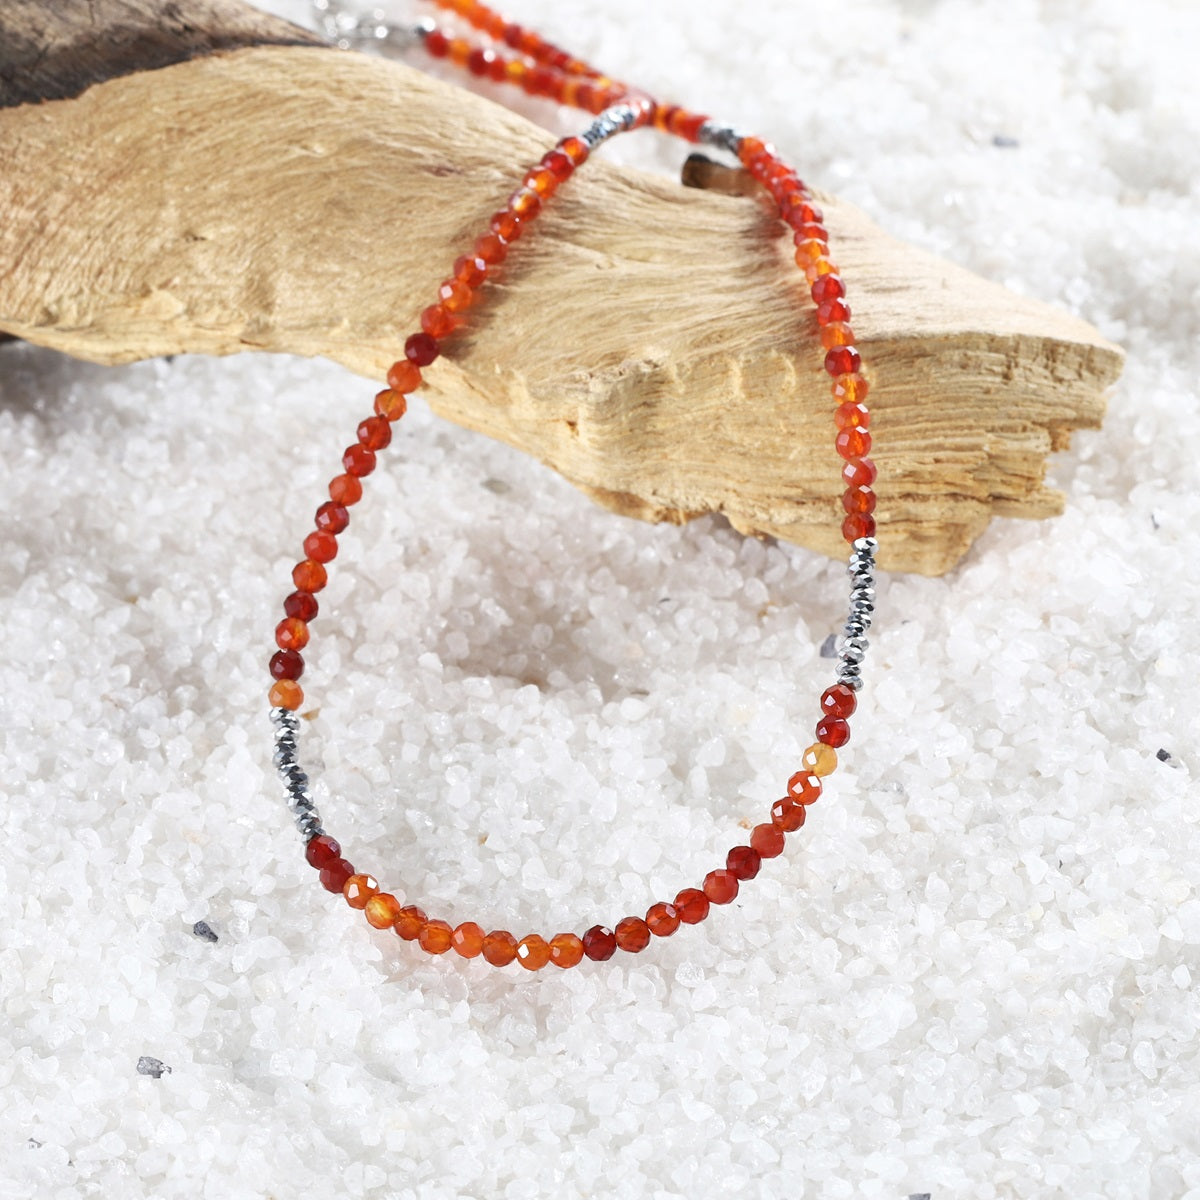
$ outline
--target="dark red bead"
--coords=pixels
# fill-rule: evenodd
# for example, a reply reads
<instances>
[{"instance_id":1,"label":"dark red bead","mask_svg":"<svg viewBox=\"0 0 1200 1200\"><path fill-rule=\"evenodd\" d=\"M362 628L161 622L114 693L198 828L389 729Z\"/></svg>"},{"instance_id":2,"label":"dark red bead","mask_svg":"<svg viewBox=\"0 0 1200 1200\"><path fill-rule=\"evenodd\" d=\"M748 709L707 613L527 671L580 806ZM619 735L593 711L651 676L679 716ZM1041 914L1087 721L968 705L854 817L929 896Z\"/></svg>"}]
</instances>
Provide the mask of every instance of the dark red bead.
<instances>
[{"instance_id":1,"label":"dark red bead","mask_svg":"<svg viewBox=\"0 0 1200 1200\"><path fill-rule=\"evenodd\" d=\"M832 323L847 322L851 319L851 308L841 297L819 303L817 310L817 318L819 325L824 326Z\"/></svg>"},{"instance_id":2,"label":"dark red bead","mask_svg":"<svg viewBox=\"0 0 1200 1200\"><path fill-rule=\"evenodd\" d=\"M449 47L449 38L440 30L434 29L425 36L423 43L425 49L432 57L446 57Z\"/></svg>"},{"instance_id":3,"label":"dark red bead","mask_svg":"<svg viewBox=\"0 0 1200 1200\"><path fill-rule=\"evenodd\" d=\"M822 694L820 702L822 710L826 715L846 719L855 712L857 705L857 697L854 689L844 684L839 683L831 686Z\"/></svg>"},{"instance_id":4,"label":"dark red bead","mask_svg":"<svg viewBox=\"0 0 1200 1200\"><path fill-rule=\"evenodd\" d=\"M343 466L348 474L355 477L361 477L369 474L375 469L376 461L374 452L359 443L347 448L343 456Z\"/></svg>"},{"instance_id":5,"label":"dark red bead","mask_svg":"<svg viewBox=\"0 0 1200 1200\"><path fill-rule=\"evenodd\" d=\"M646 948L650 941L651 935L649 928L642 918L630 916L623 919L616 924L614 935L618 946L624 951L631 953L637 953Z\"/></svg>"},{"instance_id":6,"label":"dark red bead","mask_svg":"<svg viewBox=\"0 0 1200 1200\"><path fill-rule=\"evenodd\" d=\"M305 854L307 862L316 869L323 869L341 858L341 848L338 841L325 833L311 839L307 844Z\"/></svg>"},{"instance_id":7,"label":"dark red bead","mask_svg":"<svg viewBox=\"0 0 1200 1200\"><path fill-rule=\"evenodd\" d=\"M811 286L811 292L814 302L819 305L828 301L844 296L845 290L843 282L837 274L829 274L819 277Z\"/></svg>"},{"instance_id":8,"label":"dark red bead","mask_svg":"<svg viewBox=\"0 0 1200 1200\"><path fill-rule=\"evenodd\" d=\"M439 355L440 351L436 340L424 332L411 334L405 343L405 356L418 367L429 366Z\"/></svg>"},{"instance_id":9,"label":"dark red bead","mask_svg":"<svg viewBox=\"0 0 1200 1200\"><path fill-rule=\"evenodd\" d=\"M816 727L816 736L818 741L836 749L847 743L850 737L850 727L844 718L827 716L820 719Z\"/></svg>"},{"instance_id":10,"label":"dark red bead","mask_svg":"<svg viewBox=\"0 0 1200 1200\"><path fill-rule=\"evenodd\" d=\"M726 866L738 879L743 881L753 879L759 872L761 865L761 856L756 850L749 846L735 846L728 852Z\"/></svg>"},{"instance_id":11,"label":"dark red bead","mask_svg":"<svg viewBox=\"0 0 1200 1200\"><path fill-rule=\"evenodd\" d=\"M344 531L349 523L349 513L346 507L331 501L323 504L316 510L315 523L318 530L335 535Z\"/></svg>"},{"instance_id":12,"label":"dark red bead","mask_svg":"<svg viewBox=\"0 0 1200 1200\"><path fill-rule=\"evenodd\" d=\"M856 349L852 346L837 346L828 351L825 360L825 369L830 376L835 376L857 373L861 365L861 357Z\"/></svg>"},{"instance_id":13,"label":"dark red bead","mask_svg":"<svg viewBox=\"0 0 1200 1200\"><path fill-rule=\"evenodd\" d=\"M587 930L583 936L584 952L588 958L597 961L605 961L612 957L617 947L617 942L614 932L610 929L600 925L596 925Z\"/></svg>"},{"instance_id":14,"label":"dark red bead","mask_svg":"<svg viewBox=\"0 0 1200 1200\"><path fill-rule=\"evenodd\" d=\"M297 650L279 650L272 656L269 666L270 673L274 679L298 680L302 676L304 668L304 659Z\"/></svg>"},{"instance_id":15,"label":"dark red bead","mask_svg":"<svg viewBox=\"0 0 1200 1200\"><path fill-rule=\"evenodd\" d=\"M290 594L284 601L284 611L287 616L307 623L315 618L319 610L318 602L314 596L307 592L297 591Z\"/></svg>"},{"instance_id":16,"label":"dark red bead","mask_svg":"<svg viewBox=\"0 0 1200 1200\"><path fill-rule=\"evenodd\" d=\"M381 450L390 444L392 434L390 422L384 416L373 416L362 421L357 428L357 436L361 444L373 451Z\"/></svg>"},{"instance_id":17,"label":"dark red bead","mask_svg":"<svg viewBox=\"0 0 1200 1200\"><path fill-rule=\"evenodd\" d=\"M806 818L806 809L804 805L789 795L775 802L771 809L772 825L784 832L794 832L803 826Z\"/></svg>"},{"instance_id":18,"label":"dark red bead","mask_svg":"<svg viewBox=\"0 0 1200 1200\"><path fill-rule=\"evenodd\" d=\"M849 543L865 537L873 537L876 532L876 521L872 514L856 513L847 516L843 522L842 529L844 539Z\"/></svg>"},{"instance_id":19,"label":"dark red bead","mask_svg":"<svg viewBox=\"0 0 1200 1200\"><path fill-rule=\"evenodd\" d=\"M842 474L843 481L849 486L867 486L873 483L877 476L877 470L871 458L861 457L849 460L843 469Z\"/></svg>"},{"instance_id":20,"label":"dark red bead","mask_svg":"<svg viewBox=\"0 0 1200 1200\"><path fill-rule=\"evenodd\" d=\"M477 47L469 53L467 60L467 67L470 72L477 76L487 75L491 66L495 63L497 57L494 51L486 48Z\"/></svg>"},{"instance_id":21,"label":"dark red bead","mask_svg":"<svg viewBox=\"0 0 1200 1200\"><path fill-rule=\"evenodd\" d=\"M353 865L345 859L338 859L320 871L319 878L320 882L324 888L332 893L342 894L346 881L356 873Z\"/></svg>"},{"instance_id":22,"label":"dark red bead","mask_svg":"<svg viewBox=\"0 0 1200 1200\"><path fill-rule=\"evenodd\" d=\"M842 503L845 511L852 514L873 512L876 504L876 495L870 487L864 485L848 489L843 496Z\"/></svg>"}]
</instances>

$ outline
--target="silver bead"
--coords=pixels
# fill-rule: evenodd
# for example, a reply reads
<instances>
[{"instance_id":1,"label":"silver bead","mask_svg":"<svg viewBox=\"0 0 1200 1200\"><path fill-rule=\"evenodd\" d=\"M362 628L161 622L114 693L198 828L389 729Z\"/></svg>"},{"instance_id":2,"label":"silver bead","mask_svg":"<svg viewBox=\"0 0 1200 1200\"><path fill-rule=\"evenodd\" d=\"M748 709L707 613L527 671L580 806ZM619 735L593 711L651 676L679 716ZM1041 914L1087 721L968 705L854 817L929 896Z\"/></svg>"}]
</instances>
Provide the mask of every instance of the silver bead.
<instances>
[{"instance_id":1,"label":"silver bead","mask_svg":"<svg viewBox=\"0 0 1200 1200\"><path fill-rule=\"evenodd\" d=\"M856 691L862 689L863 681L859 674L849 674L849 668L838 674L838 682L851 688Z\"/></svg>"},{"instance_id":2,"label":"silver bead","mask_svg":"<svg viewBox=\"0 0 1200 1200\"><path fill-rule=\"evenodd\" d=\"M318 818L306 815L297 819L295 823L298 830L304 836L306 840L310 840L314 837L321 835L324 831Z\"/></svg>"},{"instance_id":3,"label":"silver bead","mask_svg":"<svg viewBox=\"0 0 1200 1200\"><path fill-rule=\"evenodd\" d=\"M861 663L865 657L866 649L848 645L844 647L839 655L839 662L845 664L856 665ZM860 639L850 639L853 640L862 640Z\"/></svg>"},{"instance_id":4,"label":"silver bead","mask_svg":"<svg viewBox=\"0 0 1200 1200\"><path fill-rule=\"evenodd\" d=\"M857 539L852 543L852 547L855 552L862 552L874 557L878 549L878 543L876 538L872 537L866 537Z\"/></svg>"},{"instance_id":5,"label":"silver bead","mask_svg":"<svg viewBox=\"0 0 1200 1200\"><path fill-rule=\"evenodd\" d=\"M281 728L290 730L295 733L299 727L299 721L294 712L285 708L276 708L271 710L270 716L272 723Z\"/></svg>"},{"instance_id":6,"label":"silver bead","mask_svg":"<svg viewBox=\"0 0 1200 1200\"><path fill-rule=\"evenodd\" d=\"M864 636L870 625L858 618L853 617L848 619L844 627L844 636L851 638Z\"/></svg>"}]
</instances>

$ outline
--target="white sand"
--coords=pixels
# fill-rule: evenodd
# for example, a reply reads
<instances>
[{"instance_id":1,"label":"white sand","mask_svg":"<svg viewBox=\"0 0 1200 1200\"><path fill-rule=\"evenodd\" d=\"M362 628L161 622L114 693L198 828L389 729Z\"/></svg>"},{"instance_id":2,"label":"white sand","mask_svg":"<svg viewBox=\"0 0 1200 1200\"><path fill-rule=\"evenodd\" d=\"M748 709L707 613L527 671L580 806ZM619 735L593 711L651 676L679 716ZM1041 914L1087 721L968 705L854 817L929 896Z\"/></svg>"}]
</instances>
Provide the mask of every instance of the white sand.
<instances>
[{"instance_id":1,"label":"white sand","mask_svg":"<svg viewBox=\"0 0 1200 1200\"><path fill-rule=\"evenodd\" d=\"M1200 34L1194 7L1168 0L837 4L512 0L512 12L620 75L774 137L817 185L841 192L894 232L999 281L1082 314L1130 352L1103 431L1080 435L1052 468L1069 506L1054 522L998 521L946 579L887 579L853 743L803 834L726 908L638 957L537 974L427 956L368 926L314 883L270 770L263 670L294 550L372 386L324 363L253 356L99 369L26 347L0 346L0 476L8 525L0 546L0 744L5 912L0 930L0 1197L519 1199L905 1197L1200 1198L1200 788L1198 328L1200 289ZM305 743L327 823L355 859L430 913L545 934L615 920L700 879L766 810L804 745L832 665L817 654L845 604L843 569L795 548L745 542L717 519L658 529L609 516L522 455L434 419L418 401L346 538L304 681L319 712ZM679 146L642 136L604 152L678 170Z\"/></svg>"}]
</instances>

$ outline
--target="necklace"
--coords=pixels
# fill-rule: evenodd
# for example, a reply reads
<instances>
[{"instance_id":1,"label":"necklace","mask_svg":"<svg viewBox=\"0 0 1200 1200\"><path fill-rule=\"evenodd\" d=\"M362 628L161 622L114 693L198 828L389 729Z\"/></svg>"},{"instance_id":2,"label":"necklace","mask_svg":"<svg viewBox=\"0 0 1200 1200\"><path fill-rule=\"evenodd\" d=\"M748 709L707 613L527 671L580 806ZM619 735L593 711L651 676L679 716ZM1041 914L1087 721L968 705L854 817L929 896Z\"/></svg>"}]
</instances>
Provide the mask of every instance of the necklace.
<instances>
[{"instance_id":1,"label":"necklace","mask_svg":"<svg viewBox=\"0 0 1200 1200\"><path fill-rule=\"evenodd\" d=\"M712 905L729 904L766 859L782 854L786 834L798 831L837 763L837 750L848 741L874 607L875 499L867 384L853 340L845 288L830 253L823 217L808 188L768 143L676 105L665 105L607 76L474 0L434 0L485 34L491 44L456 35L428 18L409 28L387 28L377 16L355 22L332 10L330 0L315 2L327 34L341 46L367 39L420 43L433 58L444 58L480 77L516 84L526 92L591 112L595 118L579 135L563 138L523 175L519 185L464 256L460 256L387 375L387 388L376 394L373 414L362 421L308 533L275 636L278 649L270 660L274 758L289 806L323 888L343 896L374 928L389 929L433 955L449 952L503 966L516 961L528 970L608 960L619 950L632 953L707 917ZM547 938L531 933L521 938L468 921L453 925L385 892L373 876L357 870L325 830L297 756L305 649L341 534L370 474L406 409L406 396L421 386L423 369L434 363L513 246L528 230L544 206L599 146L618 133L648 126L731 153L767 191L794 237L796 262L805 275L816 309L826 372L832 377L836 451L844 461L843 536L849 544L850 600L835 682L822 693L815 737L766 822L753 827L748 845L733 846L720 868L639 916Z\"/></svg>"}]
</instances>

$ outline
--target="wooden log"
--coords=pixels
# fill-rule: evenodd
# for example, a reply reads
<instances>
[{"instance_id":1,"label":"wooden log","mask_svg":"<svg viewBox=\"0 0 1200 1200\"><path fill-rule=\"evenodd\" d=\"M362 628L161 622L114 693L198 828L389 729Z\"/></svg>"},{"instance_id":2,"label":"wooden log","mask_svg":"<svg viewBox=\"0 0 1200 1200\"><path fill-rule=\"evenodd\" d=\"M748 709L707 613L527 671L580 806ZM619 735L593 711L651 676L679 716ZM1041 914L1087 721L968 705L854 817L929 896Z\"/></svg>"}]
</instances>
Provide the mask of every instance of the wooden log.
<instances>
[{"instance_id":1,"label":"wooden log","mask_svg":"<svg viewBox=\"0 0 1200 1200\"><path fill-rule=\"evenodd\" d=\"M552 137L500 106L396 63L302 44L312 36L228 0L192 5L70 0L44 19L46 51L21 50L36 71L12 68L12 28L40 4L0 0L0 233L0 330L97 363L119 363L174 352L225 354L254 349L326 356L378 381L451 265ZM446 357L429 369L426 396L439 414L527 450L609 509L643 519L679 521L718 511L745 533L773 535L840 557L840 466L831 448L831 407L814 318L786 236L759 197L739 195L745 177L694 163L692 177L721 187L699 190L604 162L601 154L565 186L512 256ZM1043 486L1047 454L1066 446L1072 429L1097 427L1123 356L1087 324L888 237L851 205L822 196L836 255L853 287L854 325L871 371L883 567L936 574L951 568L995 514L1043 518L1061 510L1062 495ZM33 105L34 94L71 97Z\"/></svg>"}]
</instances>

